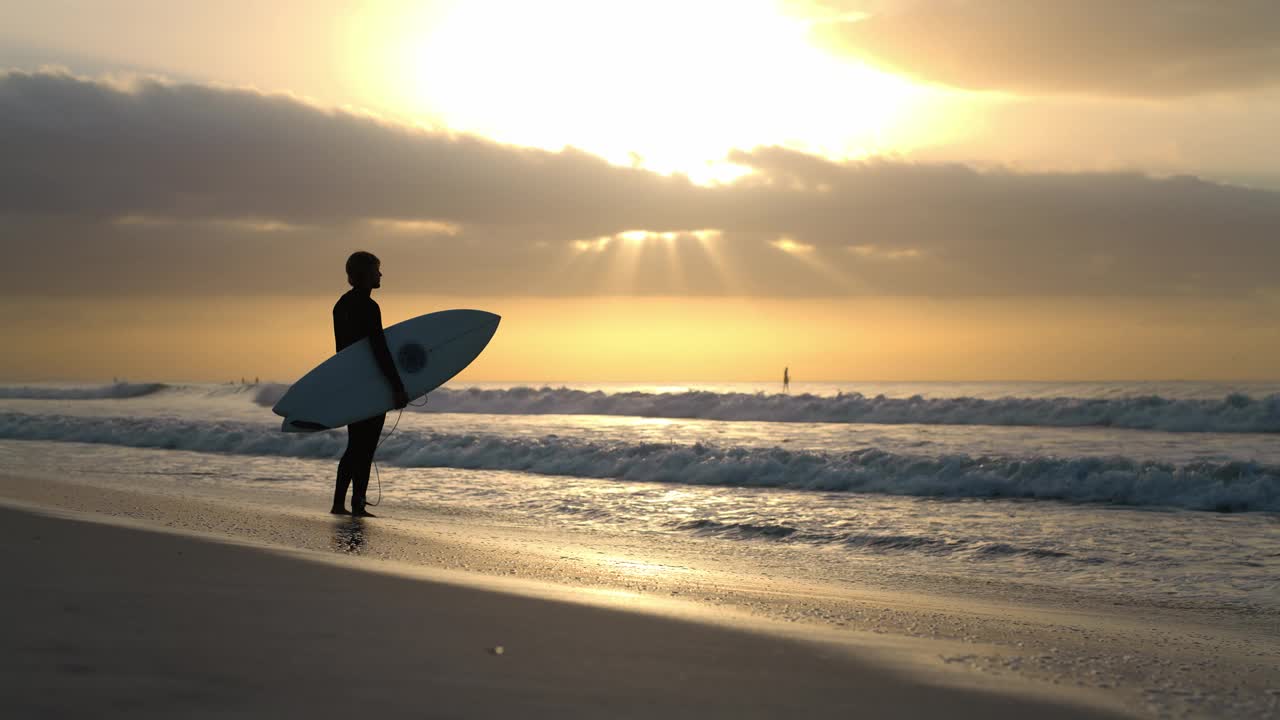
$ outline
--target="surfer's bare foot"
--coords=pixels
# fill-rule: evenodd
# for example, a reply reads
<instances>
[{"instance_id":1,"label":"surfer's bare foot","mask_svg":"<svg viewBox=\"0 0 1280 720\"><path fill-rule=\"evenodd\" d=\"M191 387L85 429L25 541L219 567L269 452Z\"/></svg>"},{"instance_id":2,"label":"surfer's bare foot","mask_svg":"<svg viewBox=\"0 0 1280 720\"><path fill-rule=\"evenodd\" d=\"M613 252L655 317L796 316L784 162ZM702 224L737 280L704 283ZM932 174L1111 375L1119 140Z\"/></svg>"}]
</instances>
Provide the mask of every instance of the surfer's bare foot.
<instances>
[{"instance_id":1,"label":"surfer's bare foot","mask_svg":"<svg viewBox=\"0 0 1280 720\"><path fill-rule=\"evenodd\" d=\"M373 514L362 508L353 510L350 514L354 517L362 517L373 518L378 517Z\"/></svg>"},{"instance_id":2,"label":"surfer's bare foot","mask_svg":"<svg viewBox=\"0 0 1280 720\"><path fill-rule=\"evenodd\" d=\"M338 515L348 515L352 514L342 506L334 506L330 511L331 514Z\"/></svg>"}]
</instances>

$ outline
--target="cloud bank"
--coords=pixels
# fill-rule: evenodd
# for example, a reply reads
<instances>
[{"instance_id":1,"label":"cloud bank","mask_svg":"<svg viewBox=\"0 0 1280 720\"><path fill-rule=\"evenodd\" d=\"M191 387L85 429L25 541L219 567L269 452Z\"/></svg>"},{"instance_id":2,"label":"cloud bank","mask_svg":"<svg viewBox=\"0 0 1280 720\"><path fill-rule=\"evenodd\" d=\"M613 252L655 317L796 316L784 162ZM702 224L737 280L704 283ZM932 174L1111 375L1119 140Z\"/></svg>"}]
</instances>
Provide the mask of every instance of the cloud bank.
<instances>
[{"instance_id":1,"label":"cloud bank","mask_svg":"<svg viewBox=\"0 0 1280 720\"><path fill-rule=\"evenodd\" d=\"M731 159L755 172L731 184L708 187L642 170L617 167L579 151L550 152L501 145L476 137L405 127L276 95L207 86L144 81L124 86L53 73L0 74L0 236L6 237L6 262L0 265L0 293L325 293L341 285L340 260L356 245L382 254L403 288L435 293L537 295L656 294L795 296L923 295L927 296L1244 294L1277 290L1274 268L1280 259L1280 194L1181 178L1155 178L1136 173L1023 173L948 165L878 161L842 163L777 147L738 151Z\"/></svg>"},{"instance_id":2,"label":"cloud bank","mask_svg":"<svg viewBox=\"0 0 1280 720\"><path fill-rule=\"evenodd\" d=\"M1143 97L1183 96L1218 91L1246 90L1280 84L1280 4L1269 0L954 0L904 0L876 3L836 0L826 5L872 12L863 18L848 17L818 24L816 34L827 44L896 72L929 82L979 90L1002 90L1023 93L1073 93Z\"/></svg>"}]
</instances>

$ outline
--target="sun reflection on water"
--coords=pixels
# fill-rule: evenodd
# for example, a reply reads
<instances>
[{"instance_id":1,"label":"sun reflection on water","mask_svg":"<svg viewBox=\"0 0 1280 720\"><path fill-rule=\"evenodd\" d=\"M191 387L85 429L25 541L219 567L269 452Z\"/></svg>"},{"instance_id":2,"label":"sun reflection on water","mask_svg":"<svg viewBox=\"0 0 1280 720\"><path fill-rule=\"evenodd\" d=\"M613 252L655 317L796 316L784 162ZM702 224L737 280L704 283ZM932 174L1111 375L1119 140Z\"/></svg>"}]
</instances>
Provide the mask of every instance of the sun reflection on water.
<instances>
[{"instance_id":1,"label":"sun reflection on water","mask_svg":"<svg viewBox=\"0 0 1280 720\"><path fill-rule=\"evenodd\" d=\"M664 564L639 560L623 556L604 556L595 559L600 563L634 576L645 577L667 576L677 574L687 574L693 572L691 568L685 566Z\"/></svg>"}]
</instances>

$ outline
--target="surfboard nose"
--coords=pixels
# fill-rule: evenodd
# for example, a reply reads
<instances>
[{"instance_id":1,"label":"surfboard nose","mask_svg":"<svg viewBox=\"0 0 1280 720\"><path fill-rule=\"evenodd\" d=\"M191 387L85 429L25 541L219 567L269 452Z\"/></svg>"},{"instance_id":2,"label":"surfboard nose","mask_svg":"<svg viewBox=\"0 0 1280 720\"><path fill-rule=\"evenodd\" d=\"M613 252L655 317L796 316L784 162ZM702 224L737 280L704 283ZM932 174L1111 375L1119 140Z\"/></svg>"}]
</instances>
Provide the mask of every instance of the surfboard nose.
<instances>
[{"instance_id":1,"label":"surfboard nose","mask_svg":"<svg viewBox=\"0 0 1280 720\"><path fill-rule=\"evenodd\" d=\"M460 314L459 319L465 318L465 321L458 323L462 325L470 325L472 329L465 333L473 337L484 335L484 344L496 333L497 328L501 321L501 316L491 312L481 310L465 309L454 311Z\"/></svg>"},{"instance_id":2,"label":"surfboard nose","mask_svg":"<svg viewBox=\"0 0 1280 720\"><path fill-rule=\"evenodd\" d=\"M478 325L486 325L490 324L497 325L501 320L501 316L491 312L481 310L467 309L462 311L472 315L475 323Z\"/></svg>"},{"instance_id":3,"label":"surfboard nose","mask_svg":"<svg viewBox=\"0 0 1280 720\"><path fill-rule=\"evenodd\" d=\"M495 334L501 319L499 315L487 311L477 310L466 310L467 316L467 324L473 328L465 334L468 342L475 345L473 353L477 354L485 347Z\"/></svg>"}]
</instances>

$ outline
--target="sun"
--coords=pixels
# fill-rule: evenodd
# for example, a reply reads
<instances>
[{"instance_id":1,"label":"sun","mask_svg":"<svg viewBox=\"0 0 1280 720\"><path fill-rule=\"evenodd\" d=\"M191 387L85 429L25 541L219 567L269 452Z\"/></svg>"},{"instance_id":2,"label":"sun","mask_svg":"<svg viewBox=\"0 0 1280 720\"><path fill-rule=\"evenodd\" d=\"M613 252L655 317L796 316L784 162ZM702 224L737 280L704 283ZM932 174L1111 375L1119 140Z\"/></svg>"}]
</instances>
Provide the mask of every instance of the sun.
<instances>
[{"instance_id":1,"label":"sun","mask_svg":"<svg viewBox=\"0 0 1280 720\"><path fill-rule=\"evenodd\" d=\"M434 5L427 11L411 12L407 6L386 6L378 27L362 34L363 77L378 87L377 94L401 112L461 131L479 133L503 142L557 150L568 145L598 154L616 163L642 166L663 172L683 172L701 180L723 179L734 172L721 162L730 149L776 145L843 158L899 150L920 128L918 112L925 91L902 79L829 55L810 43L807 22L784 13L774 0L647 0L641 4L593 0L470 0Z\"/></svg>"}]
</instances>

